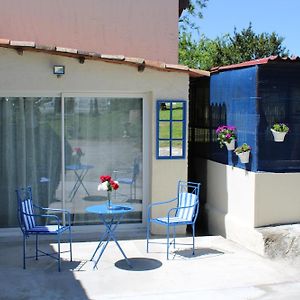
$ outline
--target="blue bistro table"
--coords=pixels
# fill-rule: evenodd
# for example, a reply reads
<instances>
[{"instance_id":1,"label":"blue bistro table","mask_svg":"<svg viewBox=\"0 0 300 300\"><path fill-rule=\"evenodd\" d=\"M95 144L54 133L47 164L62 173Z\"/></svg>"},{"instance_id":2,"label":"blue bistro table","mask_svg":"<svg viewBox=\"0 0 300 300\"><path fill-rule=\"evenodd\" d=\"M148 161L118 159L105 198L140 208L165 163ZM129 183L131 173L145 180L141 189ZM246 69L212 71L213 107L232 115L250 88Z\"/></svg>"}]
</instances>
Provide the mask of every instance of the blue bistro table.
<instances>
[{"instance_id":1,"label":"blue bistro table","mask_svg":"<svg viewBox=\"0 0 300 300\"><path fill-rule=\"evenodd\" d=\"M86 176L89 170L93 168L93 166L92 165L78 164L74 164L72 165L68 165L66 166L66 170L71 171L73 171L76 177L76 181L72 189L69 194L69 201L72 201L76 194L80 186L82 186L89 197L89 193L83 182L84 177Z\"/></svg>"},{"instance_id":2,"label":"blue bistro table","mask_svg":"<svg viewBox=\"0 0 300 300\"><path fill-rule=\"evenodd\" d=\"M128 265L132 267L129 261L117 240L117 239L114 233L117 227L125 214L134 210L133 206L120 204L121 205L114 205L109 209L106 204L101 205L96 205L87 207L86 210L89 213L94 213L99 215L100 219L104 224L106 229L105 232L101 238L99 243L90 260L92 261L99 249L100 251L98 257L95 262L94 267L95 269L102 255L110 240L113 240L116 244L124 257Z\"/></svg>"}]
</instances>

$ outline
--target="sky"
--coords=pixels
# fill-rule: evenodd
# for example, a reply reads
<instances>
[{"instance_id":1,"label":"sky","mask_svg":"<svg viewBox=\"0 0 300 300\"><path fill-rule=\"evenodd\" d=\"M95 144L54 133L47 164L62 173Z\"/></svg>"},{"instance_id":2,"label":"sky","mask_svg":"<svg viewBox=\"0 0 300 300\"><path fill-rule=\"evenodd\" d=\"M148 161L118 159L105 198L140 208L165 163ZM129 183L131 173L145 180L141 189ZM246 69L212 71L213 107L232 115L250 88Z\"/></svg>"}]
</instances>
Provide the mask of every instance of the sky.
<instances>
[{"instance_id":1,"label":"sky","mask_svg":"<svg viewBox=\"0 0 300 300\"><path fill-rule=\"evenodd\" d=\"M203 9L203 19L199 20L200 33L211 39L213 39L224 34L228 33L232 35L236 26L238 32L247 27L251 21L254 33L260 33L265 32L270 33L274 32L284 38L283 44L289 52L290 56L295 55L300 56L300 0L209 0L206 8Z\"/></svg>"}]
</instances>

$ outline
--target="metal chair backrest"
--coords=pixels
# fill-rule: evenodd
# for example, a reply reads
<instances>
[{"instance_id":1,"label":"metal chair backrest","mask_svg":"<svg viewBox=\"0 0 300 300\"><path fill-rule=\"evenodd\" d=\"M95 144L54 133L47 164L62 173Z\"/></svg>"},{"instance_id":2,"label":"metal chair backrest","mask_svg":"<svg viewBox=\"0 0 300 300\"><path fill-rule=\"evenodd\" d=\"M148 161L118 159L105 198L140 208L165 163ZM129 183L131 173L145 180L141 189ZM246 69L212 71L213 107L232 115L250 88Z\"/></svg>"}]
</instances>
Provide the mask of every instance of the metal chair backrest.
<instances>
[{"instance_id":1,"label":"metal chair backrest","mask_svg":"<svg viewBox=\"0 0 300 300\"><path fill-rule=\"evenodd\" d=\"M138 159L136 159L134 160L133 171L133 181L135 181L137 176L139 173L139 164Z\"/></svg>"},{"instance_id":2,"label":"metal chair backrest","mask_svg":"<svg viewBox=\"0 0 300 300\"><path fill-rule=\"evenodd\" d=\"M183 207L185 207L181 209L177 209L175 216L183 219L189 222L194 222L196 219L198 214L199 208L199 184L197 183L193 183L189 182L179 181L178 184L178 190L177 197L178 201L177 206L178 208Z\"/></svg>"},{"instance_id":3,"label":"metal chair backrest","mask_svg":"<svg viewBox=\"0 0 300 300\"><path fill-rule=\"evenodd\" d=\"M31 187L27 187L25 188L21 188L16 190L18 203L18 220L22 231L24 232L28 231L34 227L35 227L35 222L33 205L32 198L32 189Z\"/></svg>"}]
</instances>

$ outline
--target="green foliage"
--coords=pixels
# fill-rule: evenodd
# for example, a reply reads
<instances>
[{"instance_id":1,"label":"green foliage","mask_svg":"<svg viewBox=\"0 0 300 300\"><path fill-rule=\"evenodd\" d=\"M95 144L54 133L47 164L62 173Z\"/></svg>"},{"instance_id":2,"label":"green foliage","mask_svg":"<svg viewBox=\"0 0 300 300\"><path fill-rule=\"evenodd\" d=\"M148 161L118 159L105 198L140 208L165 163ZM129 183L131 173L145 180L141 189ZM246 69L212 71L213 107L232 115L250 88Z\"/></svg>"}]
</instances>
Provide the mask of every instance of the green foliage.
<instances>
[{"instance_id":1,"label":"green foliage","mask_svg":"<svg viewBox=\"0 0 300 300\"><path fill-rule=\"evenodd\" d=\"M282 123L275 123L272 127L273 130L279 132L287 132L289 131L289 127L286 124Z\"/></svg>"},{"instance_id":2,"label":"green foliage","mask_svg":"<svg viewBox=\"0 0 300 300\"><path fill-rule=\"evenodd\" d=\"M180 35L184 33L190 32L194 30L198 30L200 26L196 24L198 20L203 18L202 10L207 6L208 0L190 0L190 5L188 9L184 11L183 12L179 20L179 29Z\"/></svg>"},{"instance_id":3,"label":"green foliage","mask_svg":"<svg viewBox=\"0 0 300 300\"><path fill-rule=\"evenodd\" d=\"M200 38L199 42L193 41L190 33L181 33L179 41L179 62L193 68L198 68L208 70L214 67L240 63L246 61L266 57L273 55L287 56L290 54L283 45L284 38L279 36L275 32L256 34L253 30L251 22L248 27L238 32L235 27L233 36L229 34L224 35L213 40L206 38L203 34Z\"/></svg>"},{"instance_id":4,"label":"green foliage","mask_svg":"<svg viewBox=\"0 0 300 300\"><path fill-rule=\"evenodd\" d=\"M238 154L252 150L251 149L251 148L247 143L243 143L241 146L237 147L234 151L237 155Z\"/></svg>"}]
</instances>

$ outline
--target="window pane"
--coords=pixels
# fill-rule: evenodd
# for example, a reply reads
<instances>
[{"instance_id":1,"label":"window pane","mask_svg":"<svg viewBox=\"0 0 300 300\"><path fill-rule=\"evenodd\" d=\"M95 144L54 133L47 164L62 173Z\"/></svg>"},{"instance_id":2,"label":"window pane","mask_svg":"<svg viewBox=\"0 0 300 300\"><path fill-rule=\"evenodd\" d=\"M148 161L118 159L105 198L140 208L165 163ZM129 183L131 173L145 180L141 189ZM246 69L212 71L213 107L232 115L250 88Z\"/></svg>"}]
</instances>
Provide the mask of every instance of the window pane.
<instances>
[{"instance_id":1,"label":"window pane","mask_svg":"<svg viewBox=\"0 0 300 300\"><path fill-rule=\"evenodd\" d=\"M109 175L120 182L120 187L112 196L112 203L134 203L135 211L126 215L122 222L142 222L142 98L111 98L89 97L77 97L75 98L65 98L65 105L68 109L65 122L66 138L66 178L66 206L73 212L75 224L99 224L99 219L98 215L87 214L85 210L88 205L106 204L107 192L97 190L100 175Z\"/></svg>"},{"instance_id":2,"label":"window pane","mask_svg":"<svg viewBox=\"0 0 300 300\"><path fill-rule=\"evenodd\" d=\"M183 123L181 122L172 122L172 138L175 139L182 139L183 137Z\"/></svg>"},{"instance_id":3,"label":"window pane","mask_svg":"<svg viewBox=\"0 0 300 300\"><path fill-rule=\"evenodd\" d=\"M183 103L181 102L176 102L172 103L172 120L183 120Z\"/></svg>"},{"instance_id":4,"label":"window pane","mask_svg":"<svg viewBox=\"0 0 300 300\"><path fill-rule=\"evenodd\" d=\"M160 141L159 144L159 156L170 156L170 141Z\"/></svg>"},{"instance_id":5,"label":"window pane","mask_svg":"<svg viewBox=\"0 0 300 300\"><path fill-rule=\"evenodd\" d=\"M0 227L14 227L18 226L17 217L17 205L15 189L19 187L32 186L34 204L47 207L55 203L57 207L62 208L61 175L61 114L60 112L61 102L59 98L36 97L7 97L5 98L0 98L0 129L1 133L0 138L0 170L5 170L5 172L0 172L1 208Z\"/></svg>"},{"instance_id":6,"label":"window pane","mask_svg":"<svg viewBox=\"0 0 300 300\"><path fill-rule=\"evenodd\" d=\"M168 122L159 122L159 139L170 139L170 123Z\"/></svg>"},{"instance_id":7,"label":"window pane","mask_svg":"<svg viewBox=\"0 0 300 300\"><path fill-rule=\"evenodd\" d=\"M162 102L164 103L160 103L159 112L159 120L170 120L170 104L168 103Z\"/></svg>"},{"instance_id":8,"label":"window pane","mask_svg":"<svg viewBox=\"0 0 300 300\"><path fill-rule=\"evenodd\" d=\"M182 156L183 154L183 145L182 141L172 141L172 156Z\"/></svg>"}]
</instances>

